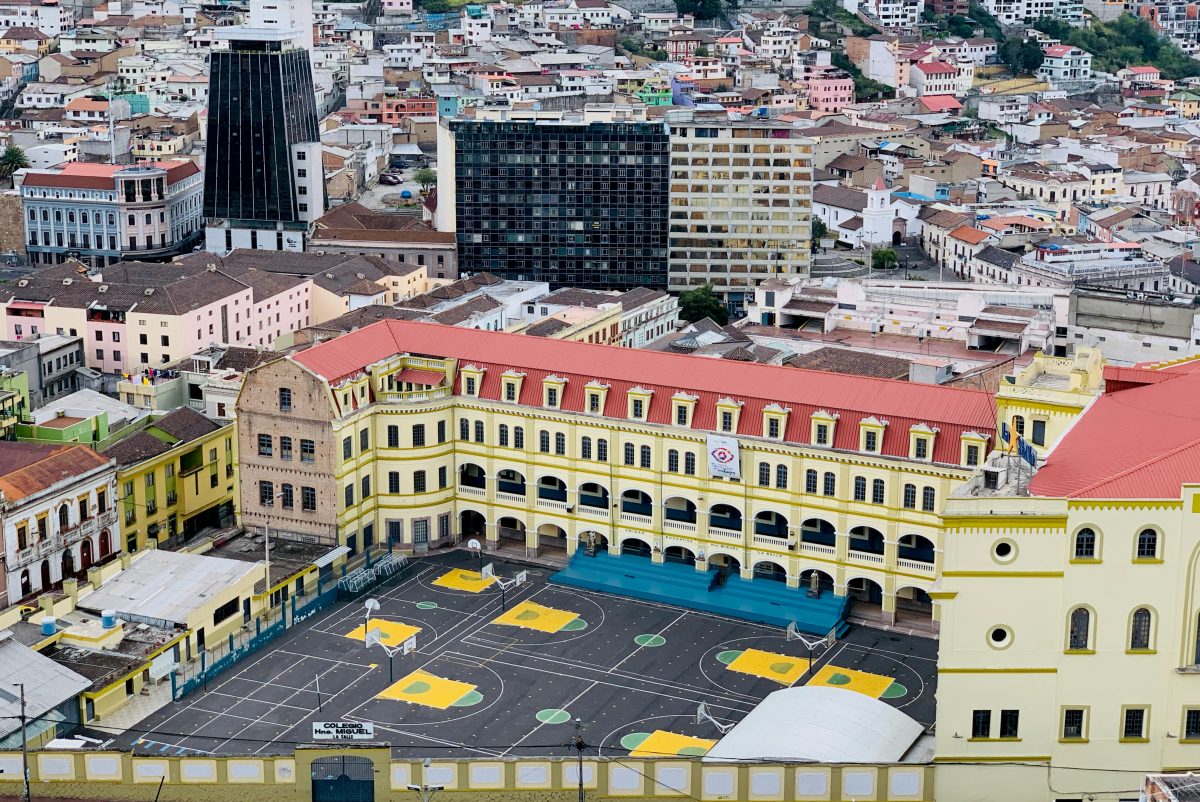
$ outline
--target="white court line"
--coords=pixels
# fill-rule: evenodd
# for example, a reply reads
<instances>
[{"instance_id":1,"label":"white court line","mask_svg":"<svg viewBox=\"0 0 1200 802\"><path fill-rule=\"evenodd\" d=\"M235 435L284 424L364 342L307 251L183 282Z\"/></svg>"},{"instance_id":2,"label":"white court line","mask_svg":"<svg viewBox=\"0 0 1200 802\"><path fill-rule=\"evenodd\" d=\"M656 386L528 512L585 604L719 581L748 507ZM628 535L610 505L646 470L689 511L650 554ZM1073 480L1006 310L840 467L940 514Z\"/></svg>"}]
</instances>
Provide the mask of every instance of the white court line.
<instances>
[{"instance_id":1,"label":"white court line","mask_svg":"<svg viewBox=\"0 0 1200 802\"><path fill-rule=\"evenodd\" d=\"M237 700L255 703L272 705L297 710L307 711L309 708L294 705L278 704L266 700L247 697L219 692L210 692L208 696L219 696ZM210 710L193 705L192 710L207 712L217 715L233 715L223 711ZM304 689L301 691L313 692Z\"/></svg>"},{"instance_id":2,"label":"white court line","mask_svg":"<svg viewBox=\"0 0 1200 802\"><path fill-rule=\"evenodd\" d=\"M638 644L636 649L612 667L606 673L610 674L618 668L622 664L636 654L647 647ZM683 619L687 614L686 610L658 631L655 635L659 636L674 624Z\"/></svg>"},{"instance_id":3,"label":"white court line","mask_svg":"<svg viewBox=\"0 0 1200 802\"><path fill-rule=\"evenodd\" d=\"M525 735L514 742L500 754L503 756L508 754L546 725L540 721L537 725ZM559 708L569 711L571 706L582 697L594 689L598 683L594 681Z\"/></svg>"},{"instance_id":4,"label":"white court line","mask_svg":"<svg viewBox=\"0 0 1200 802\"><path fill-rule=\"evenodd\" d=\"M213 751L218 751L231 741L238 738L247 730L256 724L265 723L274 727L285 727L284 731L271 741L277 740L294 726L276 724L263 720L280 707L284 706L288 701L301 692L309 692L306 690L294 692L278 703L267 703L272 705L270 709L237 732L215 747ZM339 666L335 664L319 674L314 676L320 677L335 670ZM282 670L280 674L298 667L299 662ZM269 740L266 745L270 744Z\"/></svg>"}]
</instances>

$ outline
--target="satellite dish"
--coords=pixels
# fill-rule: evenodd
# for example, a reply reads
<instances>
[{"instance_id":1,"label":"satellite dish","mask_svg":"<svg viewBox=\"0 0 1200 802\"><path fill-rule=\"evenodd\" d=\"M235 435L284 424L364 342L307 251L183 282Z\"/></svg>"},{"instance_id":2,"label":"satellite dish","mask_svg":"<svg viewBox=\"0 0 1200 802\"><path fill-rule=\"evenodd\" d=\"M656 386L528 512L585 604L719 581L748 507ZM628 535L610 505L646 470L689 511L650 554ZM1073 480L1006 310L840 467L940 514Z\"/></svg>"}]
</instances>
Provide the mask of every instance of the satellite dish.
<instances>
[{"instance_id":1,"label":"satellite dish","mask_svg":"<svg viewBox=\"0 0 1200 802\"><path fill-rule=\"evenodd\" d=\"M467 548L473 550L481 550L482 547L480 542L478 539L472 538L467 542Z\"/></svg>"},{"instance_id":2,"label":"satellite dish","mask_svg":"<svg viewBox=\"0 0 1200 802\"><path fill-rule=\"evenodd\" d=\"M364 603L364 607L368 612L372 612L376 611L380 609L380 605L379 601L373 598L367 598Z\"/></svg>"}]
</instances>

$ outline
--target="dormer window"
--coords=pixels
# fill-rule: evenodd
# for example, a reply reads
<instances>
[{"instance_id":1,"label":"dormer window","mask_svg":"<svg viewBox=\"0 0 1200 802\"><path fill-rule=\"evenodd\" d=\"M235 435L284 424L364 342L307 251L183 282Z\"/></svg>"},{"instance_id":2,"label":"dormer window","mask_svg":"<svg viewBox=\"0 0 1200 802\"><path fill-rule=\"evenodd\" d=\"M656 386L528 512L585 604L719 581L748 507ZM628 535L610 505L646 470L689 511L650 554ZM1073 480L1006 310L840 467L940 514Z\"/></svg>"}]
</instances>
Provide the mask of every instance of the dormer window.
<instances>
[{"instance_id":1,"label":"dormer window","mask_svg":"<svg viewBox=\"0 0 1200 802\"><path fill-rule=\"evenodd\" d=\"M910 428L910 458L921 461L931 461L934 443L939 430L924 424L918 424Z\"/></svg>"},{"instance_id":2,"label":"dormer window","mask_svg":"<svg viewBox=\"0 0 1200 802\"><path fill-rule=\"evenodd\" d=\"M977 467L981 465L988 448L988 436L974 431L968 431L961 436L960 453L960 463L966 467Z\"/></svg>"},{"instance_id":3,"label":"dormer window","mask_svg":"<svg viewBox=\"0 0 1200 802\"><path fill-rule=\"evenodd\" d=\"M835 428L839 415L821 409L811 416L811 428L810 437L813 445L825 447L832 447L834 440Z\"/></svg>"},{"instance_id":4,"label":"dormer window","mask_svg":"<svg viewBox=\"0 0 1200 802\"><path fill-rule=\"evenodd\" d=\"M594 380L585 385L585 408L587 413L595 415L603 414L605 407L607 393L609 389L609 385Z\"/></svg>"},{"instance_id":5,"label":"dormer window","mask_svg":"<svg viewBox=\"0 0 1200 802\"><path fill-rule=\"evenodd\" d=\"M675 425L683 427L690 427L692 422L692 417L698 397L681 391L675 393L672 397L673 416L672 420Z\"/></svg>"},{"instance_id":6,"label":"dormer window","mask_svg":"<svg viewBox=\"0 0 1200 802\"><path fill-rule=\"evenodd\" d=\"M520 397L521 385L525 374L520 372L510 370L505 372L502 376L502 385L503 401L511 403L516 403Z\"/></svg>"},{"instance_id":7,"label":"dormer window","mask_svg":"<svg viewBox=\"0 0 1200 802\"><path fill-rule=\"evenodd\" d=\"M859 450L868 453L880 453L884 431L889 422L873 417L862 419L860 426L860 435Z\"/></svg>"},{"instance_id":8,"label":"dormer window","mask_svg":"<svg viewBox=\"0 0 1200 802\"><path fill-rule=\"evenodd\" d=\"M559 409L561 404L561 400L567 379L554 375L549 375L543 381L543 403L546 408Z\"/></svg>"},{"instance_id":9,"label":"dormer window","mask_svg":"<svg viewBox=\"0 0 1200 802\"><path fill-rule=\"evenodd\" d=\"M595 392L588 392L588 412L595 414L598 414L601 410L601 397L599 393Z\"/></svg>"},{"instance_id":10,"label":"dormer window","mask_svg":"<svg viewBox=\"0 0 1200 802\"><path fill-rule=\"evenodd\" d=\"M467 396L476 397L478 396L485 368L480 368L474 365L467 365L462 368L463 381L462 382L463 394Z\"/></svg>"},{"instance_id":11,"label":"dormer window","mask_svg":"<svg viewBox=\"0 0 1200 802\"><path fill-rule=\"evenodd\" d=\"M727 397L718 400L717 405L717 421L719 431L730 433L737 431L742 403Z\"/></svg>"},{"instance_id":12,"label":"dormer window","mask_svg":"<svg viewBox=\"0 0 1200 802\"><path fill-rule=\"evenodd\" d=\"M791 410L778 404L772 403L763 409L763 436L769 439L781 440L786 427L787 417Z\"/></svg>"},{"instance_id":13,"label":"dormer window","mask_svg":"<svg viewBox=\"0 0 1200 802\"><path fill-rule=\"evenodd\" d=\"M628 390L628 408L627 413L629 418L636 420L646 420L651 399L653 394L653 390L638 386Z\"/></svg>"}]
</instances>

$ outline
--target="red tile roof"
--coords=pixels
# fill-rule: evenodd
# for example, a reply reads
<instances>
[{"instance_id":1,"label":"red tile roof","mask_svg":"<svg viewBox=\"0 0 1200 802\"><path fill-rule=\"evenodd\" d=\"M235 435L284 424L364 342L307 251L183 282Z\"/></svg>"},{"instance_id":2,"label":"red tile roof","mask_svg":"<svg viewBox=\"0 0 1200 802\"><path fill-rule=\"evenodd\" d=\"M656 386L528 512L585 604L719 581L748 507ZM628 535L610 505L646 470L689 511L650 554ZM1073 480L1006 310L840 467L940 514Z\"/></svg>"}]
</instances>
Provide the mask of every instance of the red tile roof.
<instances>
[{"instance_id":1,"label":"red tile roof","mask_svg":"<svg viewBox=\"0 0 1200 802\"><path fill-rule=\"evenodd\" d=\"M0 446L0 490L7 501L15 501L48 489L57 483L84 474L108 463L109 459L86 445L65 445L59 446L25 443L2 442Z\"/></svg>"},{"instance_id":2,"label":"red tile roof","mask_svg":"<svg viewBox=\"0 0 1200 802\"><path fill-rule=\"evenodd\" d=\"M401 370L396 377L396 382L407 383L418 385L437 386L445 380L445 375L439 372L407 368Z\"/></svg>"},{"instance_id":3,"label":"red tile roof","mask_svg":"<svg viewBox=\"0 0 1200 802\"><path fill-rule=\"evenodd\" d=\"M927 75L944 74L957 74L959 69L947 63L934 61L936 62L920 62L914 65L914 67Z\"/></svg>"},{"instance_id":4,"label":"red tile roof","mask_svg":"<svg viewBox=\"0 0 1200 802\"><path fill-rule=\"evenodd\" d=\"M979 391L742 362L444 326L416 321L385 320L323 343L290 358L332 383L362 372L368 365L398 353L457 358L460 366L471 364L487 369L478 391L484 399L501 399L501 375L510 368L525 373L519 404L542 407L542 379L553 374L568 379L560 406L569 411L585 410L585 385L595 380L610 385L604 415L626 419L626 392L637 386L655 390L646 414L649 423L672 424L671 397L680 390L699 397L693 417L694 429L716 430L716 401L727 396L743 403L738 435L761 437L763 408L773 403L792 409L783 438L790 443L810 444L810 415L821 410L840 415L841 426L836 426L834 448L858 451L859 421L871 415L889 422L880 450L886 455L908 457L910 427L922 423L939 429L933 455L935 462L960 463L960 436L967 431L989 433L995 428L995 407L992 395Z\"/></svg>"},{"instance_id":5,"label":"red tile roof","mask_svg":"<svg viewBox=\"0 0 1200 802\"><path fill-rule=\"evenodd\" d=\"M1034 477L1030 489L1035 495L1056 497L1130 499L1179 499L1182 483L1200 481L1200 406L1194 402L1200 392L1200 373L1176 373L1173 379L1107 393L1096 400L1051 452L1046 464Z\"/></svg>"},{"instance_id":6,"label":"red tile roof","mask_svg":"<svg viewBox=\"0 0 1200 802\"><path fill-rule=\"evenodd\" d=\"M60 170L28 172L22 185L69 188L110 190L115 188L115 174L135 166L156 167L167 170L167 183L171 185L200 172L200 168L193 162L189 161L166 161L162 162L142 162L135 165L70 162Z\"/></svg>"},{"instance_id":7,"label":"red tile roof","mask_svg":"<svg viewBox=\"0 0 1200 802\"><path fill-rule=\"evenodd\" d=\"M986 232L967 225L962 225L950 232L949 236L964 242L974 245L982 242L991 236Z\"/></svg>"},{"instance_id":8,"label":"red tile roof","mask_svg":"<svg viewBox=\"0 0 1200 802\"><path fill-rule=\"evenodd\" d=\"M927 95L921 97L920 101L923 106L931 112L942 112L960 109L964 107L953 95Z\"/></svg>"}]
</instances>

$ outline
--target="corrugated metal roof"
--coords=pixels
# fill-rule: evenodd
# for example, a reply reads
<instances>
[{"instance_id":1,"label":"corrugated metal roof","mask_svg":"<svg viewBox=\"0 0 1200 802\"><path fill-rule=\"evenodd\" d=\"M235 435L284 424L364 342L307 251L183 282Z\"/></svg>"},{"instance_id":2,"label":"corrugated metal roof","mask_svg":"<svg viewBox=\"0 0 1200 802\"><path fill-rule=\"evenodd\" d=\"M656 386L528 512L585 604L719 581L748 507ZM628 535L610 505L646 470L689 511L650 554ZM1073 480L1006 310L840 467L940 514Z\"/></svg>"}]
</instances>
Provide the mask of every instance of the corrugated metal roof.
<instances>
[{"instance_id":1,"label":"corrugated metal roof","mask_svg":"<svg viewBox=\"0 0 1200 802\"><path fill-rule=\"evenodd\" d=\"M91 681L13 639L10 632L0 633L0 675L11 681L25 681L26 715L31 718L39 717L90 687ZM0 735L6 735L19 727L20 704L18 690L6 683L0 687Z\"/></svg>"},{"instance_id":2,"label":"corrugated metal roof","mask_svg":"<svg viewBox=\"0 0 1200 802\"><path fill-rule=\"evenodd\" d=\"M111 609L119 613L178 624L186 624L188 616L215 596L237 583L246 575L263 571L259 564L235 560L154 549L135 560L130 567L80 601L79 606L95 612Z\"/></svg>"},{"instance_id":3,"label":"corrugated metal roof","mask_svg":"<svg viewBox=\"0 0 1200 802\"><path fill-rule=\"evenodd\" d=\"M1047 464L1035 474L1030 491L1039 496L1086 498L1179 499L1182 483L1200 481L1200 406L1194 401L1200 394L1200 373L1187 373L1170 381L1129 388L1099 397L1051 452Z\"/></svg>"},{"instance_id":4,"label":"corrugated metal roof","mask_svg":"<svg viewBox=\"0 0 1200 802\"><path fill-rule=\"evenodd\" d=\"M333 383L360 372L368 365L401 352L458 359L460 366L470 363L487 369L478 391L483 398L501 399L501 374L512 368L526 374L518 404L542 407L542 379L552 374L569 379L560 402L565 411L585 410L585 385L595 380L610 385L604 415L627 419L625 392L637 386L655 390L647 411L647 422L672 425L671 397L680 390L699 397L693 417L693 429L716 430L716 401L726 396L743 403L737 435L761 437L763 408L775 402L792 410L783 438L788 442L806 444L811 440L810 414L822 410L841 414L841 425L836 426L834 448L858 451L858 422L869 415L890 421L881 446L884 454L907 457L909 453L909 427L923 423L940 429L932 456L936 462L959 464L959 436L966 431L991 432L995 426L995 399L985 392L702 357L436 325L431 323L387 320L318 345L290 358Z\"/></svg>"}]
</instances>

